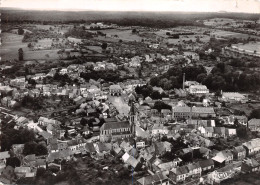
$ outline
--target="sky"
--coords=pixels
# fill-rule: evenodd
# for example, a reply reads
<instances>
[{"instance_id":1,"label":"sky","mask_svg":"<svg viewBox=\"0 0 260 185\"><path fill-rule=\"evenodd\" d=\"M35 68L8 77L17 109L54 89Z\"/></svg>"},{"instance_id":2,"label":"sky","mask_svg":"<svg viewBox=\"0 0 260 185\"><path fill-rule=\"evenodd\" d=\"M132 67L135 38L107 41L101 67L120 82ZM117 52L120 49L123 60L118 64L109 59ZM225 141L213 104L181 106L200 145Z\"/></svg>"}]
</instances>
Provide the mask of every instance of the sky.
<instances>
[{"instance_id":1,"label":"sky","mask_svg":"<svg viewBox=\"0 0 260 185\"><path fill-rule=\"evenodd\" d=\"M1 7L10 7L26 9L51 10L81 10L112 11L172 11L195 12L215 12L222 11L233 12L256 13L260 13L260 0L1 0Z\"/></svg>"}]
</instances>

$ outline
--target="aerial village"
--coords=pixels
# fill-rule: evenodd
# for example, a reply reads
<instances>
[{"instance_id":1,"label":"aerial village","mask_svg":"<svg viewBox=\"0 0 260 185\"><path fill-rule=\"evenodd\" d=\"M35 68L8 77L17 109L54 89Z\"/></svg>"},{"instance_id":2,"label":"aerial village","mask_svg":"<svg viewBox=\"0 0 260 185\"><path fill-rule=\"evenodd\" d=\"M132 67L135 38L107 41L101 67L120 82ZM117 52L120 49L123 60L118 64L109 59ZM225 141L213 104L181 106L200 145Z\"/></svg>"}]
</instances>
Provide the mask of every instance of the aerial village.
<instances>
[{"instance_id":1,"label":"aerial village","mask_svg":"<svg viewBox=\"0 0 260 185\"><path fill-rule=\"evenodd\" d=\"M18 29L11 24L7 24L8 30L3 30L4 37L1 48L5 48L5 39L19 37L25 48L15 50L15 54L6 53L2 56L0 83L0 123L1 129L0 182L4 184L84 184L126 184L145 185L160 184L164 185L175 184L216 184L229 183L243 175L260 173L260 97L259 50L242 49L259 43L259 31L252 32L254 26L260 25L252 21L236 21L232 19L212 19L197 22L205 26L181 26L174 28L161 29L137 26L122 26L101 22L96 23L59 24L41 25L37 23L22 23ZM57 59L51 51L57 51ZM4 60L7 55L15 57ZM250 24L252 30L244 28ZM224 30L232 28L233 32Z\"/></svg>"}]
</instances>

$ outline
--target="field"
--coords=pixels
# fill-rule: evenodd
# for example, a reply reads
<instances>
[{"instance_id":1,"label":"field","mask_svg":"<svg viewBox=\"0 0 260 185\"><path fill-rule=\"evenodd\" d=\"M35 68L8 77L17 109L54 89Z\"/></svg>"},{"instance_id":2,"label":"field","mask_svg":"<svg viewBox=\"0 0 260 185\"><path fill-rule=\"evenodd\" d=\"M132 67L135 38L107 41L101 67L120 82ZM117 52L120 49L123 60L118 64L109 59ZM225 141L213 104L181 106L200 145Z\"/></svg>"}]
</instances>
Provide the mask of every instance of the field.
<instances>
[{"instance_id":1,"label":"field","mask_svg":"<svg viewBox=\"0 0 260 185\"><path fill-rule=\"evenodd\" d=\"M215 37L228 38L234 38L243 39L247 39L248 37L255 38L259 38L259 37L251 35L239 33L227 31L219 30L217 30L213 32L210 34L217 36Z\"/></svg>"},{"instance_id":2,"label":"field","mask_svg":"<svg viewBox=\"0 0 260 185\"><path fill-rule=\"evenodd\" d=\"M54 50L42 50L32 51L28 51L24 52L24 60L38 60L55 59L59 59L59 55L57 54L58 50L58 49Z\"/></svg>"},{"instance_id":3,"label":"field","mask_svg":"<svg viewBox=\"0 0 260 185\"><path fill-rule=\"evenodd\" d=\"M260 52L260 42L251 42L251 43L235 45L233 46L236 46L241 49L246 50L252 51L256 50L259 54Z\"/></svg>"},{"instance_id":4,"label":"field","mask_svg":"<svg viewBox=\"0 0 260 185\"><path fill-rule=\"evenodd\" d=\"M99 46L89 46L85 47L92 51L95 51L99 53L102 53L102 48Z\"/></svg>"},{"instance_id":5,"label":"field","mask_svg":"<svg viewBox=\"0 0 260 185\"><path fill-rule=\"evenodd\" d=\"M120 40L120 39L124 41L135 41L140 42L142 39L143 38L135 34L132 34L132 30L123 30L113 29L109 29L107 30L103 30L102 32L106 34L107 34L108 37L112 37L118 40ZM116 35L119 37L114 37Z\"/></svg>"},{"instance_id":6,"label":"field","mask_svg":"<svg viewBox=\"0 0 260 185\"><path fill-rule=\"evenodd\" d=\"M30 49L27 47L27 43L24 43L22 42L23 36L11 33L3 33L1 34L2 40L2 44L0 47L0 55L3 61L4 60L18 59L18 49L21 48L24 50L22 51L27 51Z\"/></svg>"}]
</instances>

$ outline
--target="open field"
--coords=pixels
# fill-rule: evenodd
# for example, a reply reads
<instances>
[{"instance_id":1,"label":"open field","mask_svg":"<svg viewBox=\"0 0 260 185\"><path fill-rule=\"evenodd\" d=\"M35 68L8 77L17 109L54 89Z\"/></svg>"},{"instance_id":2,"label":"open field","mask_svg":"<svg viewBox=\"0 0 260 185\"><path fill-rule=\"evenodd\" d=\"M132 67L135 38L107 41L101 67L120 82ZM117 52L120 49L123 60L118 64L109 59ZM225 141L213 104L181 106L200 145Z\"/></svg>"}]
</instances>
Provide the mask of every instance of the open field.
<instances>
[{"instance_id":1,"label":"open field","mask_svg":"<svg viewBox=\"0 0 260 185\"><path fill-rule=\"evenodd\" d=\"M240 49L246 50L254 52L256 49L256 52L260 53L260 42L249 42L251 43L243 44L235 44L231 46L235 46L239 48Z\"/></svg>"},{"instance_id":2,"label":"open field","mask_svg":"<svg viewBox=\"0 0 260 185\"><path fill-rule=\"evenodd\" d=\"M27 43L24 43L22 42L23 36L11 33L3 33L1 34L2 40L2 44L0 47L0 55L2 59L2 60L17 59L18 59L18 49L21 48L24 50L22 51L27 51L30 49L27 47Z\"/></svg>"},{"instance_id":3,"label":"open field","mask_svg":"<svg viewBox=\"0 0 260 185\"><path fill-rule=\"evenodd\" d=\"M28 51L24 52L24 60L38 60L55 59L59 59L59 55L57 54L58 50L58 49L54 50L42 50L32 51Z\"/></svg>"},{"instance_id":4,"label":"open field","mask_svg":"<svg viewBox=\"0 0 260 185\"><path fill-rule=\"evenodd\" d=\"M116 35L119 37L116 39L120 39L124 41L135 41L140 42L142 39L142 37L141 37L136 34L132 34L132 30L123 30L113 29L109 29L107 30L103 30L102 32L107 34L108 37L114 37L114 35Z\"/></svg>"},{"instance_id":5,"label":"open field","mask_svg":"<svg viewBox=\"0 0 260 185\"><path fill-rule=\"evenodd\" d=\"M217 36L215 37L219 38L217 37L224 38L234 38L243 39L247 39L248 37L255 38L259 38L259 37L251 35L240 33L233 32L220 30L216 30L210 34Z\"/></svg>"}]
</instances>

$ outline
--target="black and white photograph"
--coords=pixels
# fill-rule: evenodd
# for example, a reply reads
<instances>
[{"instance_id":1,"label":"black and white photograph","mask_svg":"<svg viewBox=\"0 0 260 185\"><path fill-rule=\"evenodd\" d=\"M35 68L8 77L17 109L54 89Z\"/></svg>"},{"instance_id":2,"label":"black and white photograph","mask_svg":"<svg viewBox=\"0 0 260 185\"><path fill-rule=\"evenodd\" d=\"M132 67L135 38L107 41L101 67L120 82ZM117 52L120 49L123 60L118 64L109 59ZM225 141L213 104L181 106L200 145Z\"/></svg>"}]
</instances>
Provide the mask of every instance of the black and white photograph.
<instances>
[{"instance_id":1,"label":"black and white photograph","mask_svg":"<svg viewBox=\"0 0 260 185\"><path fill-rule=\"evenodd\" d=\"M0 0L0 185L236 185L260 185L260 0Z\"/></svg>"}]
</instances>

